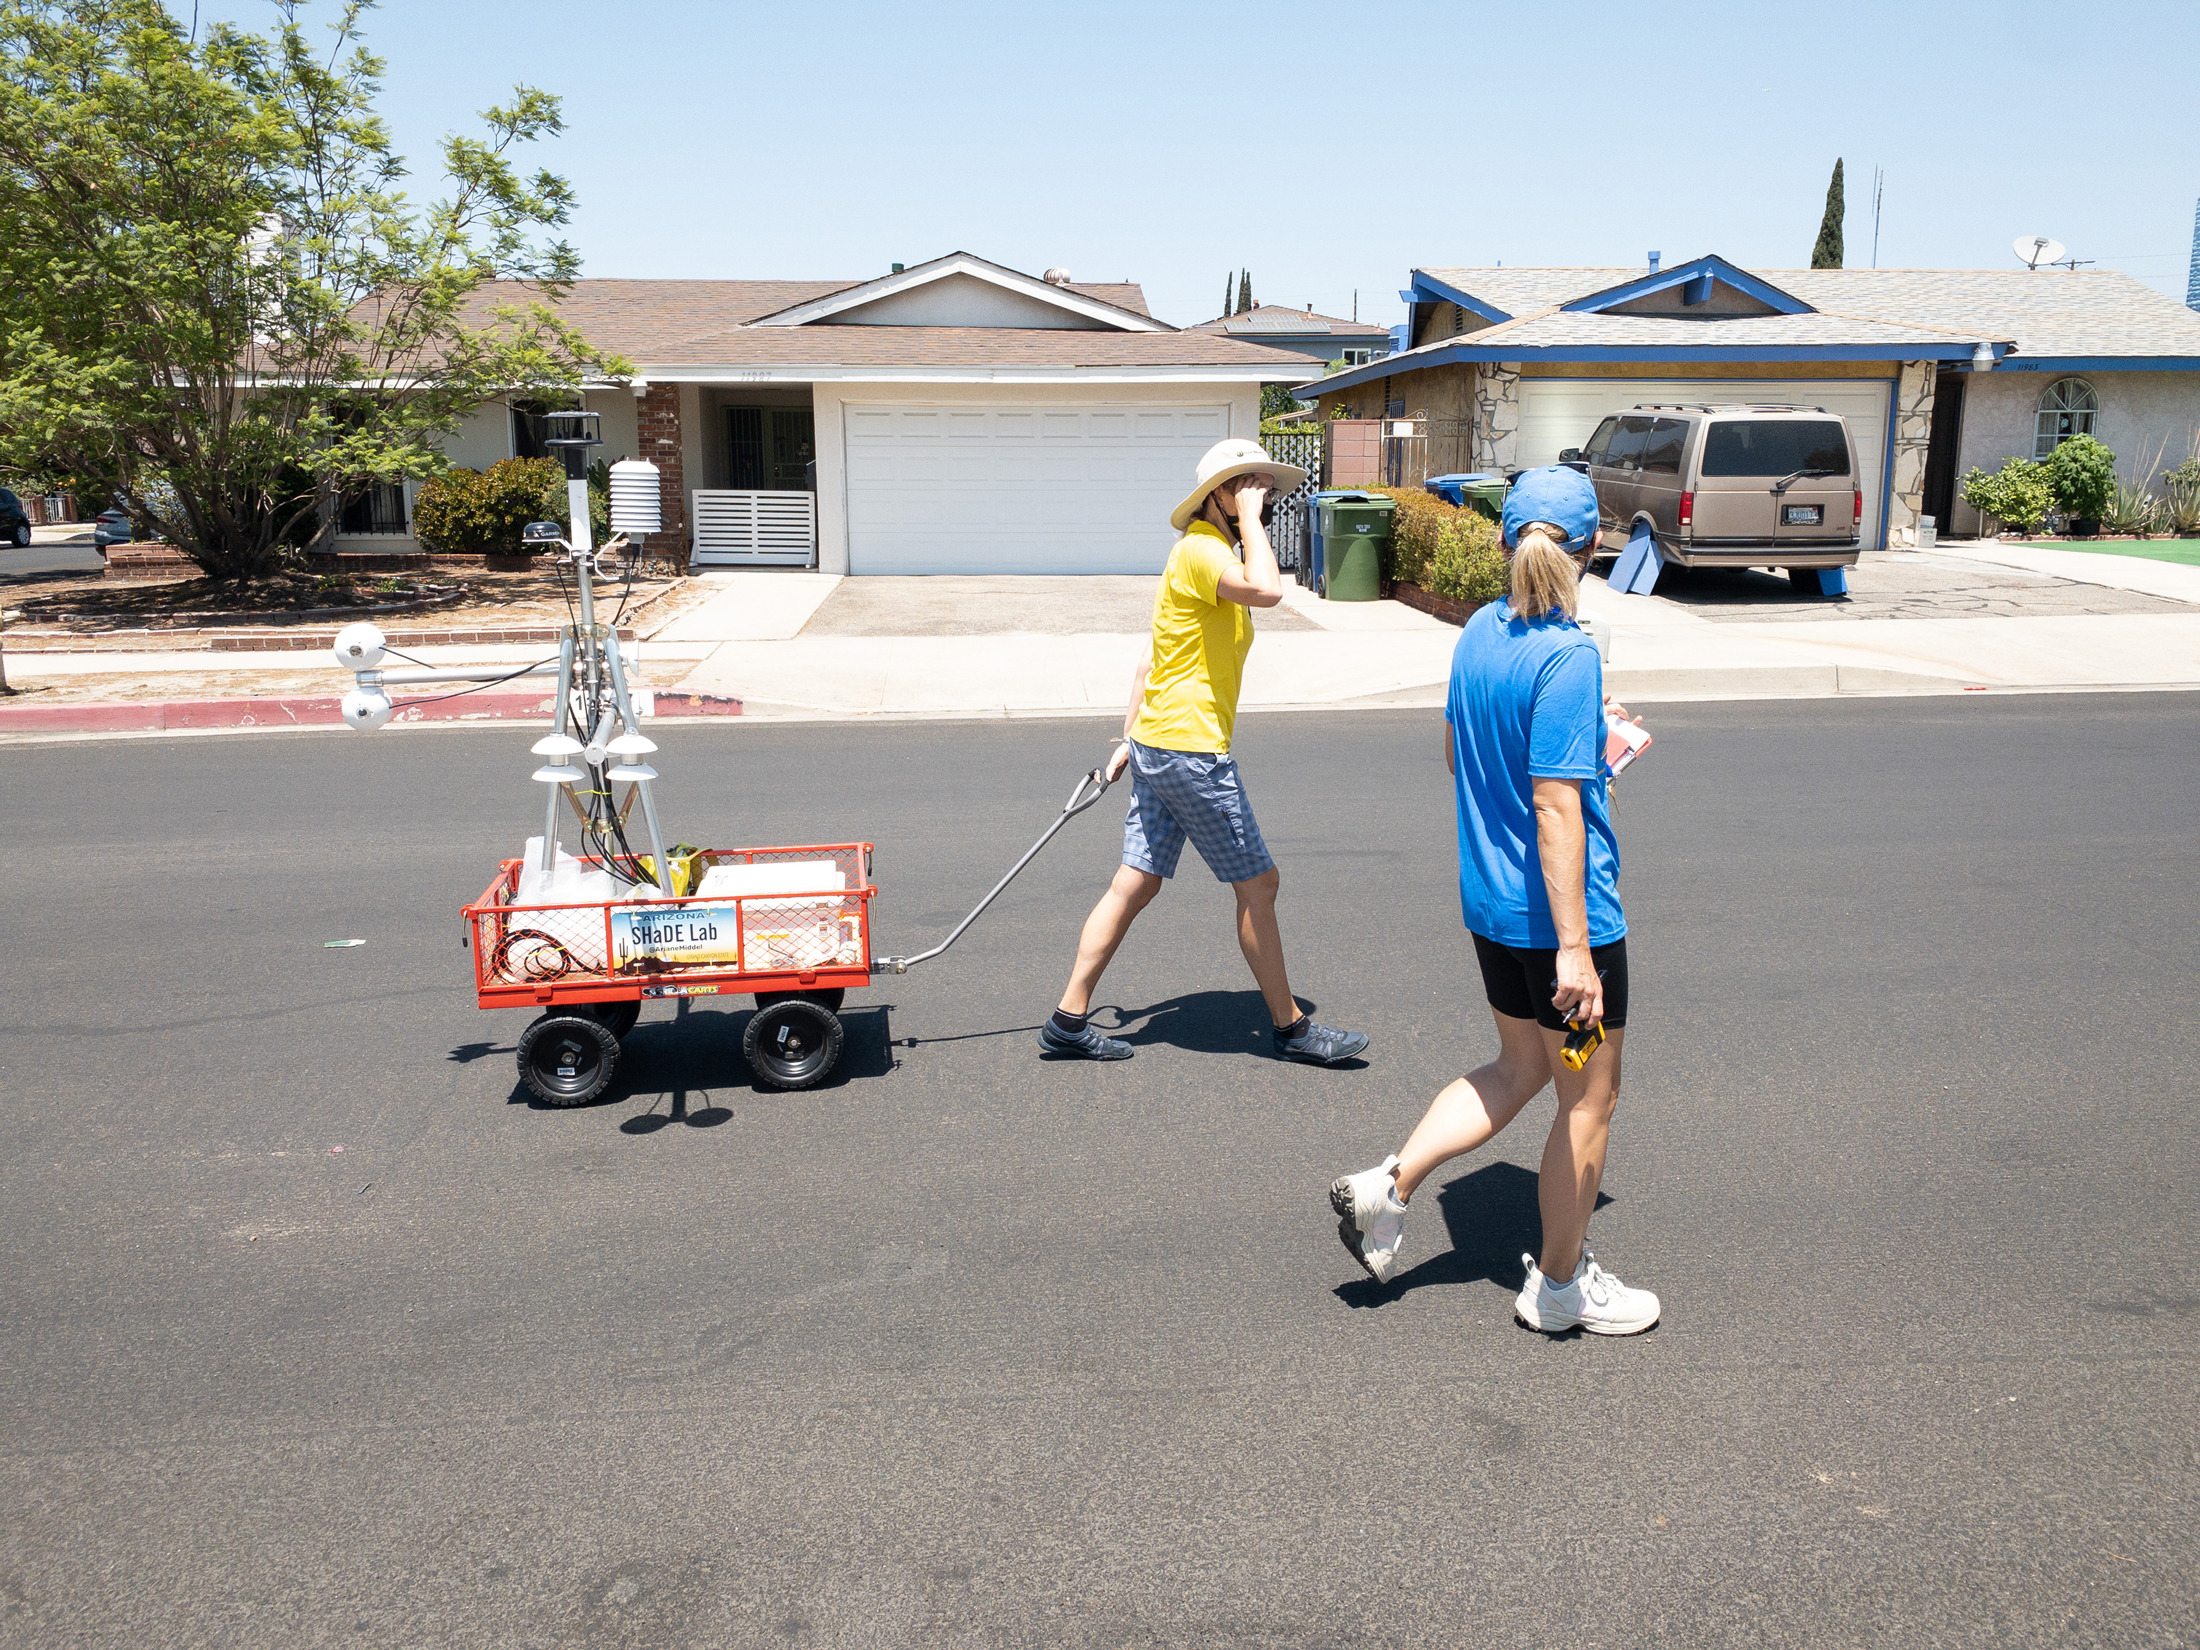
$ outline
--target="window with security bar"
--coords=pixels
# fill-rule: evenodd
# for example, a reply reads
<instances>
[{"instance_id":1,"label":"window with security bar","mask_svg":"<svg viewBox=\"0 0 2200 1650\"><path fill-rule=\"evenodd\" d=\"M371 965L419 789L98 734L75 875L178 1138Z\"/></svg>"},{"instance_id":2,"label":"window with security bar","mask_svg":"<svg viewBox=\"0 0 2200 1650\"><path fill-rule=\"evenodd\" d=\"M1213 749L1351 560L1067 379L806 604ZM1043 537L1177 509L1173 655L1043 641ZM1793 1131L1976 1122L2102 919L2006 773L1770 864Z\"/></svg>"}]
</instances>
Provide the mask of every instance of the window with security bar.
<instances>
[{"instance_id":1,"label":"window with security bar","mask_svg":"<svg viewBox=\"0 0 2200 1650\"><path fill-rule=\"evenodd\" d=\"M2092 386L2082 378L2068 377L2052 382L2042 394L2038 408L2034 459L2045 460L2064 441L2081 434L2092 434L2098 410L2098 397Z\"/></svg>"}]
</instances>

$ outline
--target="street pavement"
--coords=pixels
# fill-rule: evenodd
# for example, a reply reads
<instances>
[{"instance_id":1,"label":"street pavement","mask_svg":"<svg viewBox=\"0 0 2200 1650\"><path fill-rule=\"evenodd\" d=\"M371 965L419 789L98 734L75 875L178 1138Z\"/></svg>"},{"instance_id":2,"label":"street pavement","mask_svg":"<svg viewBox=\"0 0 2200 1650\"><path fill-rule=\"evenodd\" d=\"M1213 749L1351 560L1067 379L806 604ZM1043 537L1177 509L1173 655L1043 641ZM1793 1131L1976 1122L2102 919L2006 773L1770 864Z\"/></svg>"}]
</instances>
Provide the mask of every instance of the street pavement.
<instances>
[{"instance_id":1,"label":"street pavement","mask_svg":"<svg viewBox=\"0 0 2200 1650\"><path fill-rule=\"evenodd\" d=\"M2200 1481L2193 1090L2200 994L2192 790L2200 733L2187 695L2090 695L1665 706L1617 801L1636 999L1614 1149L1591 1242L1608 1268L1664 1296L1663 1326L1639 1340L1541 1339L1511 1321L1548 1102L1423 1191L1396 1284L1365 1281L1337 1242L1325 1184L1396 1147L1434 1090L1494 1047L1453 893L1452 823L1436 718L1425 711L1246 717L1239 753L1279 862L1294 984L1325 1020L1373 1034L1364 1065L1330 1072L1273 1063L1222 891L1192 862L1140 922L1099 999L1137 1057L1117 1066L1041 1063L1031 1040L1115 855L1120 796L1074 822L948 956L850 998L845 1066L813 1093L760 1091L738 1062L745 1002L648 1013L614 1098L578 1112L536 1109L513 1078L522 1013L476 1011L457 911L541 818L521 737L481 728L20 746L0 768L18 866L1 919L9 996L0 1041L0 1646L276 1646L2190 1646L2200 1642L2191 1524ZM880 725L666 726L657 763L670 831L712 845L875 839L881 952L933 944L1033 838L1104 744L1101 720Z\"/></svg>"}]
</instances>

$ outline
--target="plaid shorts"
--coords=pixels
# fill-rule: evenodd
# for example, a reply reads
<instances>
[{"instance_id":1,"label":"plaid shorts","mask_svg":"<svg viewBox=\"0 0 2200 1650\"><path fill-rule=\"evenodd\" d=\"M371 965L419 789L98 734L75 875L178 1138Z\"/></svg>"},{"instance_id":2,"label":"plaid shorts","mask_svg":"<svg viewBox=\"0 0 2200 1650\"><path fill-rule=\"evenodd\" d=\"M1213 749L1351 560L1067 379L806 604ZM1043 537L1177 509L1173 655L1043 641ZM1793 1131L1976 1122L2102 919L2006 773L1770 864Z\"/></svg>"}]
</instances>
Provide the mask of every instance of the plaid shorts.
<instances>
[{"instance_id":1,"label":"plaid shorts","mask_svg":"<svg viewBox=\"0 0 2200 1650\"><path fill-rule=\"evenodd\" d=\"M1256 877L1274 868L1232 757L1224 754L1182 752L1152 748L1133 741L1130 746L1133 799L1125 822L1123 864L1165 878L1172 878L1187 836L1220 882L1233 883Z\"/></svg>"}]
</instances>

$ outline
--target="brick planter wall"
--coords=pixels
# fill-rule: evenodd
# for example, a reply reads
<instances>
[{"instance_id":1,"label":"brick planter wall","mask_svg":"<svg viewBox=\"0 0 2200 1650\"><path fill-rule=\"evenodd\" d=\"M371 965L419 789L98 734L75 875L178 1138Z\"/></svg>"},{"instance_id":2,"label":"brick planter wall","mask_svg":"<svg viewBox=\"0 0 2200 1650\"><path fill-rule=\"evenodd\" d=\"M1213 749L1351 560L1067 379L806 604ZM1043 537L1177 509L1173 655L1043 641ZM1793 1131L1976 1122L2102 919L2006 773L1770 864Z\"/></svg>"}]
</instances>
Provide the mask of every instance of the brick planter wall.
<instances>
[{"instance_id":1,"label":"brick planter wall","mask_svg":"<svg viewBox=\"0 0 2200 1650\"><path fill-rule=\"evenodd\" d=\"M106 547L103 553L107 562L102 578L107 581L140 581L195 578L201 575L198 566L177 549L162 542L134 542Z\"/></svg>"},{"instance_id":2,"label":"brick planter wall","mask_svg":"<svg viewBox=\"0 0 2200 1650\"><path fill-rule=\"evenodd\" d=\"M1384 594L1391 599L1429 614L1447 623L1462 626L1484 602L1478 601L1463 601L1438 594L1408 582L1393 582L1386 587Z\"/></svg>"},{"instance_id":3,"label":"brick planter wall","mask_svg":"<svg viewBox=\"0 0 2200 1650\"><path fill-rule=\"evenodd\" d=\"M679 385L651 383L637 405L638 457L654 463L659 469L662 533L672 535L675 543L685 546L687 533Z\"/></svg>"}]
</instances>

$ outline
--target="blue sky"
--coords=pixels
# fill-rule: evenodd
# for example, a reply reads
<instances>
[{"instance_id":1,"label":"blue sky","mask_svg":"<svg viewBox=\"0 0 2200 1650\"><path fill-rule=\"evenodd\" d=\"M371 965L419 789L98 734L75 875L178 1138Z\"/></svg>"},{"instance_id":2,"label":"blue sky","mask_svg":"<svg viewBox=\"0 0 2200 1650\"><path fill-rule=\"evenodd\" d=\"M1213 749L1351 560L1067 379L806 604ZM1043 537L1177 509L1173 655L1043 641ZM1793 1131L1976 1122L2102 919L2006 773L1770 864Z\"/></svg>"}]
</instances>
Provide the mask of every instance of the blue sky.
<instances>
[{"instance_id":1,"label":"blue sky","mask_svg":"<svg viewBox=\"0 0 2200 1650\"><path fill-rule=\"evenodd\" d=\"M1670 262L1710 250L1759 269L1807 265L1834 157L1846 159L1848 263L1871 261L1873 167L1887 170L1878 262L1884 267L2011 267L2011 237L2035 232L2182 297L2200 175L2190 111L2200 53L2200 4L1880 3L1447 4L992 4L582 4L569 0L390 0L368 18L369 41L389 62L387 113L426 193L437 138L523 80L563 96L569 131L536 154L575 183L581 206L568 230L589 275L861 279L960 248L1032 272L1060 264L1080 280L1142 280L1155 313L1181 325L1216 314L1226 271L1249 265L1259 299L1319 308L1388 324L1403 317L1396 291L1413 265L1636 263L1653 247ZM259 26L272 12L256 0L204 0L204 12Z\"/></svg>"}]
</instances>

